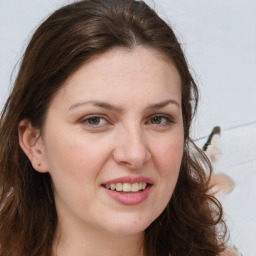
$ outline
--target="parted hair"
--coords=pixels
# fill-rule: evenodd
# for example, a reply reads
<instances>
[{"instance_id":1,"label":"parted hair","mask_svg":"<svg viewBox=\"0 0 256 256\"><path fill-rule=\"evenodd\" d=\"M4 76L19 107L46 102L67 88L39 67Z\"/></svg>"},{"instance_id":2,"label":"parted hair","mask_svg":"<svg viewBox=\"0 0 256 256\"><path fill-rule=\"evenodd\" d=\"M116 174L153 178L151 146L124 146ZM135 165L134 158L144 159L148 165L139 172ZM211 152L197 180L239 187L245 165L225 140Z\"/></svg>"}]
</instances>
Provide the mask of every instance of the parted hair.
<instances>
[{"instance_id":1,"label":"parted hair","mask_svg":"<svg viewBox=\"0 0 256 256\"><path fill-rule=\"evenodd\" d=\"M197 86L190 72L180 44L170 26L157 15L155 11L148 6L143 1L127 0L82 0L62 7L49 16L35 31L24 53L17 76L10 95L2 111L0 126L0 256L51 256L53 238L55 234L57 223L57 217L50 175L46 173L40 173L34 170L28 158L19 146L18 129L20 121L26 118L39 130L44 127L46 113L50 102L69 76L90 59L115 47L120 47L132 49L138 46L143 46L155 49L167 56L175 65L180 75L182 82L182 111L183 117L185 146L179 176L175 190L168 204L161 215L145 229L144 250L144 256L200 256L216 256L224 249L225 228L223 220L221 204L209 192L209 178L212 172L210 163L202 151L195 145L190 137L190 127L198 102L198 91Z\"/></svg>"}]
</instances>

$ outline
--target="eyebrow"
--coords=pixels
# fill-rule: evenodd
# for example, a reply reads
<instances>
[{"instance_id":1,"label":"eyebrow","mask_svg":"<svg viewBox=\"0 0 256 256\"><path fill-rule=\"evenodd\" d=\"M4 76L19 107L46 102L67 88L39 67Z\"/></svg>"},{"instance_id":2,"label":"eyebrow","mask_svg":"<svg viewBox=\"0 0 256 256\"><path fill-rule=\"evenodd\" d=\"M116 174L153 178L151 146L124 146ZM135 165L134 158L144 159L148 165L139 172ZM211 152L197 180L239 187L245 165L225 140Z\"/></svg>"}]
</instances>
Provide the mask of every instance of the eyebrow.
<instances>
[{"instance_id":1,"label":"eyebrow","mask_svg":"<svg viewBox=\"0 0 256 256\"><path fill-rule=\"evenodd\" d=\"M170 99L159 103L153 104L146 108L152 110L156 109L160 109L165 107L166 106L170 104L174 104L175 105L179 108L180 108L180 105L177 101L173 99Z\"/></svg>"},{"instance_id":2,"label":"eyebrow","mask_svg":"<svg viewBox=\"0 0 256 256\"><path fill-rule=\"evenodd\" d=\"M71 105L69 109L69 111L73 109L84 105L91 104L94 106L118 112L122 112L122 108L118 106L114 106L114 105L104 102L98 101L87 101L85 102L79 102ZM149 110L161 109L170 104L173 104L177 106L178 107L180 107L180 105L177 101L173 99L170 99L162 102L149 105L146 109Z\"/></svg>"},{"instance_id":3,"label":"eyebrow","mask_svg":"<svg viewBox=\"0 0 256 256\"><path fill-rule=\"evenodd\" d=\"M97 107L98 107L114 111L119 112L121 112L121 108L105 102L97 101L88 101L84 102L79 102L71 105L69 109L69 111L75 108L85 105L91 104Z\"/></svg>"}]
</instances>

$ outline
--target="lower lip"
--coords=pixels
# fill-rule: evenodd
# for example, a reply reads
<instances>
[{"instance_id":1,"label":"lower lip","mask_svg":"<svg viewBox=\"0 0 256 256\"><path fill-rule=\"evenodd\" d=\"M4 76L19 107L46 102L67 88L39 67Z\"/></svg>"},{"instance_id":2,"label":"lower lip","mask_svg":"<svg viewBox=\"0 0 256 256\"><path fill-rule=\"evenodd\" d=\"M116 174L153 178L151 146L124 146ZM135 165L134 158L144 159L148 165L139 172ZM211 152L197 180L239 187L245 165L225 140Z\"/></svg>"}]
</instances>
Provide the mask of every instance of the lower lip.
<instances>
[{"instance_id":1,"label":"lower lip","mask_svg":"<svg viewBox=\"0 0 256 256\"><path fill-rule=\"evenodd\" d=\"M122 204L127 205L136 205L141 203L144 201L145 201L149 194L152 186L148 186L147 188L137 193L130 193L132 194L124 193L120 193L114 190L105 189L108 195L113 199Z\"/></svg>"}]
</instances>

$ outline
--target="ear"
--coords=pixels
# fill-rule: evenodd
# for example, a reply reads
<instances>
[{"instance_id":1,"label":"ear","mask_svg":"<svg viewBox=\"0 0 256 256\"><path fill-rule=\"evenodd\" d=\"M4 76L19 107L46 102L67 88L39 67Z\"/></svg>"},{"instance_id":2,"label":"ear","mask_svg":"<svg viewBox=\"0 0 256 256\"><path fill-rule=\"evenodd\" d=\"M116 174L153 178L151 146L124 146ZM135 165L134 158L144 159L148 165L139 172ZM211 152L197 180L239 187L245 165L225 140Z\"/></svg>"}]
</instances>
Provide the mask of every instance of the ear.
<instances>
[{"instance_id":1,"label":"ear","mask_svg":"<svg viewBox=\"0 0 256 256\"><path fill-rule=\"evenodd\" d=\"M44 147L42 139L40 134L40 130L32 126L31 122L27 119L23 119L19 124L19 142L20 146L29 159L34 169L38 171L39 172L44 173L48 172L48 165L47 167L44 151Z\"/></svg>"}]
</instances>

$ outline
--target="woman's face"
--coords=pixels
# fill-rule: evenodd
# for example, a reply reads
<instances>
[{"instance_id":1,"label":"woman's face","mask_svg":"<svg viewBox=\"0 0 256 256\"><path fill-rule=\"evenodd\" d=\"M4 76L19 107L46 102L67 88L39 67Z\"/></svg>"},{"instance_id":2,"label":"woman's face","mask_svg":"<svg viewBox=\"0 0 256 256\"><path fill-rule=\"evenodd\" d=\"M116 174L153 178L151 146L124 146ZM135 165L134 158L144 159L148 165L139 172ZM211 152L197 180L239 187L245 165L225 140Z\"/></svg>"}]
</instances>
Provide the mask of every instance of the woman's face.
<instances>
[{"instance_id":1,"label":"woman's face","mask_svg":"<svg viewBox=\"0 0 256 256\"><path fill-rule=\"evenodd\" d=\"M52 179L57 211L60 225L67 229L71 227L83 227L121 235L138 234L147 228L163 211L171 197L177 181L183 152L184 136L181 103L181 80L175 66L163 55L152 49L140 47L130 50L120 48L112 50L97 57L80 67L67 81L54 97L49 107L41 140L44 164Z\"/></svg>"}]
</instances>

